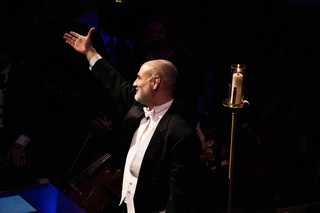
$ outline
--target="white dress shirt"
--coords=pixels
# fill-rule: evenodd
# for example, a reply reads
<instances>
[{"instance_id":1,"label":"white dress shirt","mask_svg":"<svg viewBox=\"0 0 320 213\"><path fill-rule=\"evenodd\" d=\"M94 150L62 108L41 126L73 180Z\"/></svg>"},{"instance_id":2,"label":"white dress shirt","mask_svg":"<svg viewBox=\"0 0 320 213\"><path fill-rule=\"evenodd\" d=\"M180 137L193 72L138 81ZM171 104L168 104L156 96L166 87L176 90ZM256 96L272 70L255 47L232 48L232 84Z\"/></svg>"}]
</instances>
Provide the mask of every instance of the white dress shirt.
<instances>
[{"instance_id":1,"label":"white dress shirt","mask_svg":"<svg viewBox=\"0 0 320 213\"><path fill-rule=\"evenodd\" d=\"M126 202L127 206L128 213L135 213L133 197L135 192L136 186L138 180L140 169L141 164L146 150L148 146L154 132L159 122L163 116L172 104L173 100L172 100L162 105L154 107L154 115L149 118L144 118L141 120L139 128L136 131L133 137L127 157L125 166L124 173L122 188L122 195L121 199L120 204L124 201Z\"/></svg>"},{"instance_id":2,"label":"white dress shirt","mask_svg":"<svg viewBox=\"0 0 320 213\"><path fill-rule=\"evenodd\" d=\"M94 55L90 60L89 63L89 69L92 70L92 68L97 61L102 58L99 54Z\"/></svg>"}]
</instances>

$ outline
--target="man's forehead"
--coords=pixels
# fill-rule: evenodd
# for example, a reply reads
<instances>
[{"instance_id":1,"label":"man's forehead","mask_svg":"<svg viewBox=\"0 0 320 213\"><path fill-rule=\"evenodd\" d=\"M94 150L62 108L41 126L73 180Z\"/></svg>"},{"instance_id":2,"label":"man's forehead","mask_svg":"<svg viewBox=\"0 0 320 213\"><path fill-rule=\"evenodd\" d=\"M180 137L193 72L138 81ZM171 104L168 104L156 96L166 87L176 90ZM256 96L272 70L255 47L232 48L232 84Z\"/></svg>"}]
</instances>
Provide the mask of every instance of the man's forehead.
<instances>
[{"instance_id":1,"label":"man's forehead","mask_svg":"<svg viewBox=\"0 0 320 213\"><path fill-rule=\"evenodd\" d=\"M142 65L137 75L142 77L150 74L151 66L149 64L145 64L143 65Z\"/></svg>"}]
</instances>

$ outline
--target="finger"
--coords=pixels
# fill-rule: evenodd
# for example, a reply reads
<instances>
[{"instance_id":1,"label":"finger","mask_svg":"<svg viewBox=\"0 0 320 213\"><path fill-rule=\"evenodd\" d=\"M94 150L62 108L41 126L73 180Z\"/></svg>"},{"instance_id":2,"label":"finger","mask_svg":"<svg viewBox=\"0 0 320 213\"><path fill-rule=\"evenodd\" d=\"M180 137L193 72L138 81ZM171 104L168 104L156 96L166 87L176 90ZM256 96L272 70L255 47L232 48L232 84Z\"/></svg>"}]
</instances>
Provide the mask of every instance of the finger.
<instances>
[{"instance_id":1,"label":"finger","mask_svg":"<svg viewBox=\"0 0 320 213\"><path fill-rule=\"evenodd\" d=\"M23 159L20 158L18 161L19 163L18 167L20 168L23 167Z\"/></svg>"},{"instance_id":2,"label":"finger","mask_svg":"<svg viewBox=\"0 0 320 213\"><path fill-rule=\"evenodd\" d=\"M9 150L7 154L7 160L9 160L11 156L11 151Z\"/></svg>"},{"instance_id":3,"label":"finger","mask_svg":"<svg viewBox=\"0 0 320 213\"><path fill-rule=\"evenodd\" d=\"M65 42L69 44L72 42L72 36L65 35L64 34L63 39L65 39Z\"/></svg>"},{"instance_id":4,"label":"finger","mask_svg":"<svg viewBox=\"0 0 320 213\"><path fill-rule=\"evenodd\" d=\"M21 159L19 158L17 158L17 162L16 165L19 169L21 166Z\"/></svg>"},{"instance_id":5,"label":"finger","mask_svg":"<svg viewBox=\"0 0 320 213\"><path fill-rule=\"evenodd\" d=\"M111 120L109 121L105 115L103 118L104 123L106 124L110 124Z\"/></svg>"},{"instance_id":6,"label":"finger","mask_svg":"<svg viewBox=\"0 0 320 213\"><path fill-rule=\"evenodd\" d=\"M64 38L72 38L73 36L68 33L64 33L63 39Z\"/></svg>"},{"instance_id":7,"label":"finger","mask_svg":"<svg viewBox=\"0 0 320 213\"><path fill-rule=\"evenodd\" d=\"M67 43L69 42L73 42L77 39L69 34L65 34L63 37L63 39L65 39Z\"/></svg>"},{"instance_id":8,"label":"finger","mask_svg":"<svg viewBox=\"0 0 320 213\"><path fill-rule=\"evenodd\" d=\"M26 160L25 156L21 156L20 161L21 159L20 163L21 161L21 167L25 166L26 164Z\"/></svg>"},{"instance_id":9,"label":"finger","mask_svg":"<svg viewBox=\"0 0 320 213\"><path fill-rule=\"evenodd\" d=\"M101 125L101 122L97 120L91 120L90 123L96 125Z\"/></svg>"},{"instance_id":10,"label":"finger","mask_svg":"<svg viewBox=\"0 0 320 213\"><path fill-rule=\"evenodd\" d=\"M17 167L19 167L19 168L24 166L25 164L25 156L23 155L18 155L17 158Z\"/></svg>"},{"instance_id":11,"label":"finger","mask_svg":"<svg viewBox=\"0 0 320 213\"><path fill-rule=\"evenodd\" d=\"M18 162L19 159L17 155L16 155L12 157L14 166L19 167L19 160Z\"/></svg>"},{"instance_id":12,"label":"finger","mask_svg":"<svg viewBox=\"0 0 320 213\"><path fill-rule=\"evenodd\" d=\"M105 117L104 115L103 120L105 123L109 123L109 122L106 116Z\"/></svg>"},{"instance_id":13,"label":"finger","mask_svg":"<svg viewBox=\"0 0 320 213\"><path fill-rule=\"evenodd\" d=\"M73 47L74 46L74 42L73 42L69 40L65 40L66 43Z\"/></svg>"},{"instance_id":14,"label":"finger","mask_svg":"<svg viewBox=\"0 0 320 213\"><path fill-rule=\"evenodd\" d=\"M89 31L87 36L90 40L91 39L93 32L95 29L93 26Z\"/></svg>"},{"instance_id":15,"label":"finger","mask_svg":"<svg viewBox=\"0 0 320 213\"><path fill-rule=\"evenodd\" d=\"M109 128L111 128L112 124L112 121L107 121L106 124L108 127Z\"/></svg>"},{"instance_id":16,"label":"finger","mask_svg":"<svg viewBox=\"0 0 320 213\"><path fill-rule=\"evenodd\" d=\"M69 31L71 32L69 34L76 38L81 37L81 35L73 31Z\"/></svg>"}]
</instances>

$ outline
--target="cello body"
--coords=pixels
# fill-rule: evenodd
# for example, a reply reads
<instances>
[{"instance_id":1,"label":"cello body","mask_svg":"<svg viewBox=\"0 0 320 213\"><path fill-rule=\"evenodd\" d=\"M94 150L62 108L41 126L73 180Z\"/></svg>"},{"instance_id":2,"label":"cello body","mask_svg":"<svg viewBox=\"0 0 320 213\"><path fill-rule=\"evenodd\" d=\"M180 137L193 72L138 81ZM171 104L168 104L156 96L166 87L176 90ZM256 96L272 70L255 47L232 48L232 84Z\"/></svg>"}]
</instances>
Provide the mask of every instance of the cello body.
<instances>
[{"instance_id":1,"label":"cello body","mask_svg":"<svg viewBox=\"0 0 320 213\"><path fill-rule=\"evenodd\" d=\"M86 169L69 181L65 190L64 189L64 194L72 200L76 204L81 208L88 213L99 213L109 208L110 210L109 212L114 212L110 209L116 208L119 204L121 194L122 180L122 171L118 170L112 174L110 173L109 169L110 163L109 165L108 161L111 155L105 154Z\"/></svg>"}]
</instances>

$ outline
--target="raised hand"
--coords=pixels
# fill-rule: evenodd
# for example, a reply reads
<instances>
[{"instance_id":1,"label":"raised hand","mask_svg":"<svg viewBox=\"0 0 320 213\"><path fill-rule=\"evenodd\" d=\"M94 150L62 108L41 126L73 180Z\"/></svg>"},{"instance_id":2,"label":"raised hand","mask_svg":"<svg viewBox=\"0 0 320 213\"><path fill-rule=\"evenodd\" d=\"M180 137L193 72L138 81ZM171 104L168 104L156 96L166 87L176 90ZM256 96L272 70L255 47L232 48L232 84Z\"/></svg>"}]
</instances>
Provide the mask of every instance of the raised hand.
<instances>
[{"instance_id":1,"label":"raised hand","mask_svg":"<svg viewBox=\"0 0 320 213\"><path fill-rule=\"evenodd\" d=\"M92 35L95 28L93 26L89 31L87 35L88 36L84 36L72 31L69 32L64 34L63 39L65 39L65 42L75 49L78 52L86 56L89 61L93 55L97 54L96 50L93 48L91 40Z\"/></svg>"},{"instance_id":2,"label":"raised hand","mask_svg":"<svg viewBox=\"0 0 320 213\"><path fill-rule=\"evenodd\" d=\"M112 125L112 121L109 121L104 115L103 119L99 118L100 117L95 117L90 121L90 125L93 130L100 136L105 136L108 132L113 131Z\"/></svg>"}]
</instances>

